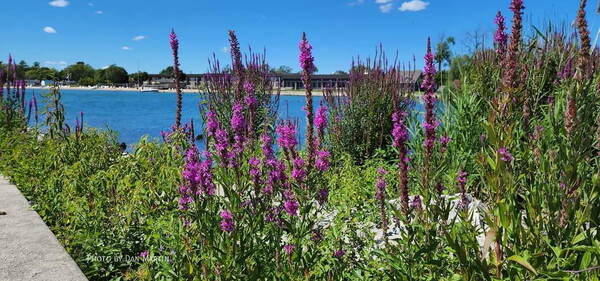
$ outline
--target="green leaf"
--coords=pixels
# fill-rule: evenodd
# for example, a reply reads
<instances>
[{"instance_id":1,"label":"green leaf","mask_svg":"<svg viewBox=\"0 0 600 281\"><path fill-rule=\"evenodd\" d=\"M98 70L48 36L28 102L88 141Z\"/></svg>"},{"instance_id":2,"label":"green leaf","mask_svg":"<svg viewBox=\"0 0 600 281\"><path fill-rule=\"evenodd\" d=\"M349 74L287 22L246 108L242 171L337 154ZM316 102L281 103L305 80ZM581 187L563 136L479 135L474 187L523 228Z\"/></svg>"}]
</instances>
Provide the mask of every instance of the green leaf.
<instances>
[{"instance_id":1,"label":"green leaf","mask_svg":"<svg viewBox=\"0 0 600 281\"><path fill-rule=\"evenodd\" d=\"M520 264L524 267L532 272L537 275L537 271L533 268L529 262L522 257L518 255L513 255L506 260L511 261L512 261L516 262Z\"/></svg>"}]
</instances>

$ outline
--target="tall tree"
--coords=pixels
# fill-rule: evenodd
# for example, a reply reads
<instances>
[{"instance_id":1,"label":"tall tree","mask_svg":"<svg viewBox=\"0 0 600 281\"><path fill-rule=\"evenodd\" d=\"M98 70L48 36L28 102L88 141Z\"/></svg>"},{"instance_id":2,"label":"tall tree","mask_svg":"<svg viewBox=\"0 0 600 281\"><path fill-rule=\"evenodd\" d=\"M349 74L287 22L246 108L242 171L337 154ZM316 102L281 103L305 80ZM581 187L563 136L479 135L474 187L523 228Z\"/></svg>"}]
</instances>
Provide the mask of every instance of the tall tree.
<instances>
[{"instance_id":1,"label":"tall tree","mask_svg":"<svg viewBox=\"0 0 600 281\"><path fill-rule=\"evenodd\" d=\"M451 62L452 55L451 46L455 44L455 40L454 37L446 37L442 36L442 39L438 42L436 47L434 60L438 65L438 71L441 71L442 65L443 62L447 62L448 67L449 66Z\"/></svg>"},{"instance_id":2,"label":"tall tree","mask_svg":"<svg viewBox=\"0 0 600 281\"><path fill-rule=\"evenodd\" d=\"M70 65L61 71L61 76L67 79L72 81L79 82L80 79L84 77L94 78L96 72L94 68L88 64L86 64L83 62L77 62L76 64Z\"/></svg>"}]
</instances>

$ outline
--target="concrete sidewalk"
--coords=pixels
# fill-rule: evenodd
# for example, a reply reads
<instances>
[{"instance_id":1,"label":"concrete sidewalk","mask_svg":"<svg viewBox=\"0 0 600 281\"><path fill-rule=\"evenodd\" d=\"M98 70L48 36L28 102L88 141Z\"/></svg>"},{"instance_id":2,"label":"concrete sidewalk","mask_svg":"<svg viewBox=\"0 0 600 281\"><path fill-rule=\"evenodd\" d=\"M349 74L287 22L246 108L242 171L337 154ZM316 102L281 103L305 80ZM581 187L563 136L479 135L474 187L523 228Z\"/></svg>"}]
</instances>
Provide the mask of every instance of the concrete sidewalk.
<instances>
[{"instance_id":1,"label":"concrete sidewalk","mask_svg":"<svg viewBox=\"0 0 600 281\"><path fill-rule=\"evenodd\" d=\"M6 212L5 216L0 214L0 281L39 280L50 281L57 280L88 280L37 213L31 209L29 203L17 188L0 175L0 212Z\"/></svg>"}]
</instances>

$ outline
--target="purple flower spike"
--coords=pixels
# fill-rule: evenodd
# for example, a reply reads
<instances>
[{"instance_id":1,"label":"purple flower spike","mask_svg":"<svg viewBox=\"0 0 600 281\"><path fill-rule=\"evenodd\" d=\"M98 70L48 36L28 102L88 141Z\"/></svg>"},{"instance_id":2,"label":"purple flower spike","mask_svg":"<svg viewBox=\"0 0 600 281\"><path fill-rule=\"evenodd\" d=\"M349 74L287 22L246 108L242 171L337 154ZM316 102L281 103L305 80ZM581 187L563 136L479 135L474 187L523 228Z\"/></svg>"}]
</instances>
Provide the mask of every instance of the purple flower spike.
<instances>
[{"instance_id":1,"label":"purple flower spike","mask_svg":"<svg viewBox=\"0 0 600 281\"><path fill-rule=\"evenodd\" d=\"M505 20L503 16L499 10L494 21L496 23L497 27L494 37L494 43L496 47L495 53L496 52L499 56L500 58L504 58L505 55L507 50L508 36L505 32L506 27L505 24Z\"/></svg>"},{"instance_id":2,"label":"purple flower spike","mask_svg":"<svg viewBox=\"0 0 600 281\"><path fill-rule=\"evenodd\" d=\"M284 192L284 196L286 200L284 204L284 208L286 212L289 216L297 216L297 212L299 207L298 201L296 200L292 190L289 189Z\"/></svg>"},{"instance_id":3,"label":"purple flower spike","mask_svg":"<svg viewBox=\"0 0 600 281\"><path fill-rule=\"evenodd\" d=\"M342 260L346 253L345 250L344 250L340 247L338 250L334 251L333 256L334 257L338 259L339 261L343 261Z\"/></svg>"},{"instance_id":4,"label":"purple flower spike","mask_svg":"<svg viewBox=\"0 0 600 281\"><path fill-rule=\"evenodd\" d=\"M498 152L501 156L501 160L507 163L513 162L514 158L510 152L508 151L506 147L504 147L499 149L498 148Z\"/></svg>"},{"instance_id":5,"label":"purple flower spike","mask_svg":"<svg viewBox=\"0 0 600 281\"><path fill-rule=\"evenodd\" d=\"M321 150L319 151L317 151L317 157L315 165L316 168L321 171L327 171L329 167L330 164L329 159L330 155L329 151Z\"/></svg>"},{"instance_id":6,"label":"purple flower spike","mask_svg":"<svg viewBox=\"0 0 600 281\"><path fill-rule=\"evenodd\" d=\"M233 232L234 228L234 223L233 216L228 210L224 210L220 212L221 222L221 230L225 232L229 233Z\"/></svg>"},{"instance_id":7,"label":"purple flower spike","mask_svg":"<svg viewBox=\"0 0 600 281\"><path fill-rule=\"evenodd\" d=\"M424 143L425 149L425 161L428 162L432 154L436 138L436 129L440 122L436 118L434 110L435 109L436 97L435 90L436 86L434 80L436 72L434 64L434 56L431 50L431 45L430 40L428 37L427 46L427 51L425 58L424 79L421 87L424 88L425 92L423 96L423 100L425 104L425 116L423 126L425 130L425 139Z\"/></svg>"},{"instance_id":8,"label":"purple flower spike","mask_svg":"<svg viewBox=\"0 0 600 281\"><path fill-rule=\"evenodd\" d=\"M286 254L291 255L293 252L295 248L295 245L293 244L286 244L284 247L284 252L285 250Z\"/></svg>"}]
</instances>

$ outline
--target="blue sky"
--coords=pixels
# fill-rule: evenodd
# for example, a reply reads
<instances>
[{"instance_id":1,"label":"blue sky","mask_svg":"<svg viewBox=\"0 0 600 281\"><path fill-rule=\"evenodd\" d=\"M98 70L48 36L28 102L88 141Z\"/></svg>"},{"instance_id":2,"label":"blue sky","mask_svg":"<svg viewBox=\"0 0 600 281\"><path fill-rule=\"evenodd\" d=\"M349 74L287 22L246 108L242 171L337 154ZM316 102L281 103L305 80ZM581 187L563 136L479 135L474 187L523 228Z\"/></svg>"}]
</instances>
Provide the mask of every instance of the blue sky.
<instances>
[{"instance_id":1,"label":"blue sky","mask_svg":"<svg viewBox=\"0 0 600 281\"><path fill-rule=\"evenodd\" d=\"M390 58L398 51L400 61L410 62L414 54L417 59L417 66L421 68L427 35L435 42L441 35L454 36L457 42L453 49L455 53L467 52L469 44L469 35L475 32L491 34L494 28L493 20L498 9L510 18L509 0L322 0L244 1L240 0L218 1L192 0L153 1L131 0L3 0L2 4L3 34L0 45L0 56L4 62L10 52L16 60L25 60L30 64L37 60L45 66L60 68L81 60L99 69L112 63L123 66L130 72L145 71L156 73L172 63L168 37L171 28L175 29L180 39L180 62L185 73L201 73L207 71L207 60L214 52L224 65L229 63L229 56L226 52L229 28L235 30L244 51L250 46L257 51L267 50L267 60L271 66L287 65L298 71L298 43L304 30L314 48L315 61L320 73L349 69L352 58L358 55L364 58L374 54L376 45L382 44ZM575 17L579 0L525 0L525 26L540 26L549 21L571 23ZM594 39L600 25L600 16L596 15L597 0L588 0L588 21Z\"/></svg>"}]
</instances>

